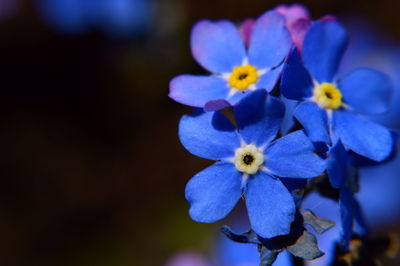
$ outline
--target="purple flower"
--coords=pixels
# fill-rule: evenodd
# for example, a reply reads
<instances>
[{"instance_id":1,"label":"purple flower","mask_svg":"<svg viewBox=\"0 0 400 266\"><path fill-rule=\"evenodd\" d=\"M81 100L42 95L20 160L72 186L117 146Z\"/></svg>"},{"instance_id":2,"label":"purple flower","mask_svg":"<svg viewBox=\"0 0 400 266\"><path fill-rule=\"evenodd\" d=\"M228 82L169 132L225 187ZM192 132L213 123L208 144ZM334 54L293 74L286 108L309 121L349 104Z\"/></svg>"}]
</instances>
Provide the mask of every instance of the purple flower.
<instances>
[{"instance_id":1,"label":"purple flower","mask_svg":"<svg viewBox=\"0 0 400 266\"><path fill-rule=\"evenodd\" d=\"M288 29L291 34L293 42L300 52L302 50L303 40L304 42L305 35L312 22L309 12L307 8L301 5L297 4L291 5L280 5L275 8L276 11L285 17L286 25Z\"/></svg>"}]
</instances>

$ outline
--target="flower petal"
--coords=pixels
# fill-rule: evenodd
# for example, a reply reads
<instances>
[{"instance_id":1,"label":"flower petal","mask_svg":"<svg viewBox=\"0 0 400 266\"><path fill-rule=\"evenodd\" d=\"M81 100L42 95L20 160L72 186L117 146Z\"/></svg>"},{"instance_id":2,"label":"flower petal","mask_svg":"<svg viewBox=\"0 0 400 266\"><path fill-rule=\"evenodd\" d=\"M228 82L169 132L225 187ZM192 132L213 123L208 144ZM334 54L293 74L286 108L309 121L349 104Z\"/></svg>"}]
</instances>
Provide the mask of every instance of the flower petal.
<instances>
[{"instance_id":1,"label":"flower petal","mask_svg":"<svg viewBox=\"0 0 400 266\"><path fill-rule=\"evenodd\" d=\"M242 174L236 170L233 164L227 163L217 162L194 176L188 183L185 190L185 196L190 205L189 213L192 219L199 222L210 223L217 221L225 217L233 208L241 197L241 190Z\"/></svg>"},{"instance_id":2,"label":"flower petal","mask_svg":"<svg viewBox=\"0 0 400 266\"><path fill-rule=\"evenodd\" d=\"M298 53L297 49L294 49L285 64L282 77L281 84L281 91L284 96L289 99L297 100L301 100L305 98L309 98L312 94L313 82L311 77L308 71L305 67Z\"/></svg>"},{"instance_id":3,"label":"flower petal","mask_svg":"<svg viewBox=\"0 0 400 266\"><path fill-rule=\"evenodd\" d=\"M344 101L353 109L356 111L367 114L377 114L386 112L388 110L393 86L389 77L381 72L372 69L364 68L359 68L344 77L339 84L340 91L342 92Z\"/></svg>"},{"instance_id":4,"label":"flower petal","mask_svg":"<svg viewBox=\"0 0 400 266\"><path fill-rule=\"evenodd\" d=\"M242 22L240 26L239 27L239 31L244 41L246 47L250 46L249 45L252 32L255 21L254 19L249 18Z\"/></svg>"},{"instance_id":5,"label":"flower petal","mask_svg":"<svg viewBox=\"0 0 400 266\"><path fill-rule=\"evenodd\" d=\"M284 64L281 64L281 65L275 68L271 69L268 70L265 74L261 75L256 85L256 88L261 89L265 89L269 92L271 92L274 88L277 83L278 80L281 76Z\"/></svg>"},{"instance_id":6,"label":"flower petal","mask_svg":"<svg viewBox=\"0 0 400 266\"><path fill-rule=\"evenodd\" d=\"M293 117L294 110L295 110L299 103L298 101L288 99L282 95L280 97L285 106L285 114L282 123L280 131L281 136L282 135L287 135L292 129L295 125L296 123Z\"/></svg>"},{"instance_id":7,"label":"flower petal","mask_svg":"<svg viewBox=\"0 0 400 266\"><path fill-rule=\"evenodd\" d=\"M244 90L246 91L242 91L234 93L231 97L229 97L227 101L229 102L231 106L234 106L238 104L242 99L246 97L254 91L255 90Z\"/></svg>"},{"instance_id":8,"label":"flower petal","mask_svg":"<svg viewBox=\"0 0 400 266\"><path fill-rule=\"evenodd\" d=\"M306 178L314 177L320 175L326 168L325 162L318 156L314 152L314 146L303 131L295 131L275 141L265 150L266 160L265 164L268 170L273 174L279 177Z\"/></svg>"},{"instance_id":9,"label":"flower petal","mask_svg":"<svg viewBox=\"0 0 400 266\"><path fill-rule=\"evenodd\" d=\"M232 22L224 20L223 21L213 22L206 20L202 20L193 27L191 35L191 47L193 56L201 66L213 73L222 73L231 72L234 67L242 64L245 58L246 54L244 43L237 27Z\"/></svg>"},{"instance_id":10,"label":"flower petal","mask_svg":"<svg viewBox=\"0 0 400 266\"><path fill-rule=\"evenodd\" d=\"M213 111L217 111L231 106L231 105L227 100L221 99L219 100L215 100L209 101L205 104L204 109L204 111L208 112Z\"/></svg>"},{"instance_id":11,"label":"flower petal","mask_svg":"<svg viewBox=\"0 0 400 266\"><path fill-rule=\"evenodd\" d=\"M352 236L353 228L353 216L354 218L353 204L354 198L352 194L349 189L345 188L344 188L340 190L339 201L340 215L341 219L342 235L341 237L342 241L342 246L347 250L348 250L349 244Z\"/></svg>"},{"instance_id":12,"label":"flower petal","mask_svg":"<svg viewBox=\"0 0 400 266\"><path fill-rule=\"evenodd\" d=\"M228 95L229 89L226 81L219 77L215 76L206 76L184 75L180 75L171 80L170 85L170 90L169 97L180 103L191 106L198 107L204 107L207 102L213 100L225 99Z\"/></svg>"},{"instance_id":13,"label":"flower petal","mask_svg":"<svg viewBox=\"0 0 400 266\"><path fill-rule=\"evenodd\" d=\"M294 44L301 52L305 36L309 28L312 24L311 20L307 18L302 18L304 19L299 19L290 23L288 26L288 28L292 36L292 39Z\"/></svg>"},{"instance_id":14,"label":"flower petal","mask_svg":"<svg viewBox=\"0 0 400 266\"><path fill-rule=\"evenodd\" d=\"M291 195L289 192L279 179L274 178L264 173L260 172L258 175L249 177L245 192L246 205L252 229L259 235L264 238L271 238L280 235L284 235L289 233L291 223L294 219L295 211L295 204Z\"/></svg>"},{"instance_id":15,"label":"flower petal","mask_svg":"<svg viewBox=\"0 0 400 266\"><path fill-rule=\"evenodd\" d=\"M333 132L339 137L346 148L350 149L359 154L375 161L382 161L390 155L393 148L393 139L389 130L382 126L355 116L355 115L348 111L345 110L341 111L337 111L333 112Z\"/></svg>"},{"instance_id":16,"label":"flower petal","mask_svg":"<svg viewBox=\"0 0 400 266\"><path fill-rule=\"evenodd\" d=\"M249 63L260 69L270 68L280 64L288 54L292 44L290 34L286 27L284 18L278 13L274 11L268 11L258 18L254 26L250 41L248 56L249 56Z\"/></svg>"},{"instance_id":17,"label":"flower petal","mask_svg":"<svg viewBox=\"0 0 400 266\"><path fill-rule=\"evenodd\" d=\"M281 4L276 7L275 8L276 11L285 17L285 18L288 23L296 21L300 19L311 19L310 17L309 10L304 6L300 4L293 4L289 5L283 4Z\"/></svg>"},{"instance_id":18,"label":"flower petal","mask_svg":"<svg viewBox=\"0 0 400 266\"><path fill-rule=\"evenodd\" d=\"M327 166L327 170L329 179L332 186L337 189L342 188L345 183L347 179L348 175L349 159L348 154L340 140L330 149L328 159L326 160Z\"/></svg>"},{"instance_id":19,"label":"flower petal","mask_svg":"<svg viewBox=\"0 0 400 266\"><path fill-rule=\"evenodd\" d=\"M267 96L266 90L257 90L248 96L240 101L238 105L234 109L234 114L239 130L241 136L246 143L252 143L258 146L266 144L273 140L276 136L279 130L284 114L284 104L278 99L272 96Z\"/></svg>"},{"instance_id":20,"label":"flower petal","mask_svg":"<svg viewBox=\"0 0 400 266\"><path fill-rule=\"evenodd\" d=\"M240 146L240 141L235 128L226 117L217 112L210 112L206 113L198 112L193 115L186 115L181 118L179 125L179 138L184 147L191 153L197 156L209 159L217 160L225 158L232 157L236 148Z\"/></svg>"},{"instance_id":21,"label":"flower petal","mask_svg":"<svg viewBox=\"0 0 400 266\"><path fill-rule=\"evenodd\" d=\"M313 102L304 102L297 106L294 112L294 115L298 121L302 124L306 132L310 139L314 142L319 142L330 143L329 133L328 126L328 120L326 112Z\"/></svg>"},{"instance_id":22,"label":"flower petal","mask_svg":"<svg viewBox=\"0 0 400 266\"><path fill-rule=\"evenodd\" d=\"M342 57L348 41L348 36L346 31L339 23L332 21L318 21L313 23L306 35L303 46L302 54L305 66L316 80L321 83L324 82L332 82L333 78L337 71L339 63Z\"/></svg>"}]
</instances>

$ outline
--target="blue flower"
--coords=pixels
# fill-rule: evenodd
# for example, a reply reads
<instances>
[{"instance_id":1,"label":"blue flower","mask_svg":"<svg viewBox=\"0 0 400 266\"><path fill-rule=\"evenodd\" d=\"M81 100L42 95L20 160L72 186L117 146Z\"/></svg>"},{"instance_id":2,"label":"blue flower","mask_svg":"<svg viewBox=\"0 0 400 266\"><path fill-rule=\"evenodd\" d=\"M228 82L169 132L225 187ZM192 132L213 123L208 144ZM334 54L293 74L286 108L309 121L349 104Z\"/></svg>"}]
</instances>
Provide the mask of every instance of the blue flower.
<instances>
[{"instance_id":1,"label":"blue flower","mask_svg":"<svg viewBox=\"0 0 400 266\"><path fill-rule=\"evenodd\" d=\"M284 107L281 101L271 96L267 97L266 90L258 90L241 101L234 109L234 114L238 129L224 116L218 112L200 113L190 116L185 116L181 119L179 127L179 136L182 143L187 150L197 156L213 160L219 160L215 164L195 175L187 184L185 193L187 199L191 206L189 212L193 220L201 222L210 223L217 221L225 217L232 209L243 195L245 199L251 226L256 233L265 238L269 238L289 233L290 225L294 218L296 207L293 197L279 178L309 178L317 176L325 170L325 162L313 152L313 145L303 131L296 131L273 142L279 130L284 113Z\"/></svg>"},{"instance_id":2,"label":"blue flower","mask_svg":"<svg viewBox=\"0 0 400 266\"><path fill-rule=\"evenodd\" d=\"M282 70L282 63L288 54L292 44L290 34L285 26L285 19L275 11L268 11L254 22L248 50L237 27L231 22L226 20L215 22L204 20L197 23L194 27L191 34L191 48L193 56L200 65L211 72L212 76L196 75L181 75L173 79L170 84L170 97L178 102L191 106L205 108L205 110L217 110L230 105L234 105L250 91L262 88L271 91L279 78Z\"/></svg>"},{"instance_id":3,"label":"blue flower","mask_svg":"<svg viewBox=\"0 0 400 266\"><path fill-rule=\"evenodd\" d=\"M301 58L296 50L292 52L285 67L281 84L281 89L284 96L290 99L304 100L294 111L294 116L304 127L312 141L333 144L339 139L347 150L349 149L363 156L376 161L382 161L391 153L393 146L393 140L390 132L384 127L364 119L358 114L379 114L388 110L389 100L392 88L392 84L390 80L385 74L369 68L360 68L355 70L341 79L336 79L335 74L344 51L348 40L347 32L336 22L332 21L317 21L311 26L305 38Z\"/></svg>"}]
</instances>

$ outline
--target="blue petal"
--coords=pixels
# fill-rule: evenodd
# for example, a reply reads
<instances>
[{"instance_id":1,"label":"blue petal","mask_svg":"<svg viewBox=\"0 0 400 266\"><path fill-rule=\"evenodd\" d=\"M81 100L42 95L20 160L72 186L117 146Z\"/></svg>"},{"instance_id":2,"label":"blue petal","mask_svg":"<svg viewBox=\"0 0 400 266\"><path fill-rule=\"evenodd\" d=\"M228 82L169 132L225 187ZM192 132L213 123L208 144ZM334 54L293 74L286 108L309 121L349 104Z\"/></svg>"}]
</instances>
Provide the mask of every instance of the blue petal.
<instances>
[{"instance_id":1,"label":"blue petal","mask_svg":"<svg viewBox=\"0 0 400 266\"><path fill-rule=\"evenodd\" d=\"M254 91L250 90L247 90L245 91L237 92L230 97L228 99L228 103L229 101L230 105L234 106L238 103L244 98L246 97Z\"/></svg>"},{"instance_id":2,"label":"blue petal","mask_svg":"<svg viewBox=\"0 0 400 266\"><path fill-rule=\"evenodd\" d=\"M349 74L343 78L339 85L339 87L343 95L344 102L356 111L367 114L379 114L388 111L393 86L389 77L381 72L372 69L364 68L359 68Z\"/></svg>"},{"instance_id":3,"label":"blue petal","mask_svg":"<svg viewBox=\"0 0 400 266\"><path fill-rule=\"evenodd\" d=\"M170 90L169 97L180 103L191 106L198 107L204 107L207 102L213 100L225 99L228 95L229 89L227 86L227 82L221 78L216 76L206 76L184 75L180 75L171 80L170 85Z\"/></svg>"},{"instance_id":4,"label":"blue petal","mask_svg":"<svg viewBox=\"0 0 400 266\"><path fill-rule=\"evenodd\" d=\"M294 219L295 211L295 204L291 195L289 192L279 179L274 178L264 173L260 172L258 175L249 177L245 192L246 204L252 229L259 235L264 238L271 238L280 235L284 235L289 233L291 223Z\"/></svg>"},{"instance_id":5,"label":"blue petal","mask_svg":"<svg viewBox=\"0 0 400 266\"><path fill-rule=\"evenodd\" d=\"M331 21L319 21L313 23L306 35L303 46L302 54L305 66L316 80L321 83L324 82L332 82L333 78L337 71L339 63L343 55L346 46L348 42L348 36L346 31L339 23Z\"/></svg>"},{"instance_id":6,"label":"blue petal","mask_svg":"<svg viewBox=\"0 0 400 266\"><path fill-rule=\"evenodd\" d=\"M190 208L189 213L192 219L199 222L210 223L217 221L225 217L233 208L241 197L241 190L242 174L236 170L233 164L227 163L217 162L194 176L188 183L185 190L185 195L187 200L190 204Z\"/></svg>"},{"instance_id":7,"label":"blue petal","mask_svg":"<svg viewBox=\"0 0 400 266\"><path fill-rule=\"evenodd\" d=\"M393 139L390 132L384 127L356 116L348 111L345 110L333 112L333 129L335 133L341 140L345 147L361 155L376 161L382 161L390 155L393 148Z\"/></svg>"},{"instance_id":8,"label":"blue petal","mask_svg":"<svg viewBox=\"0 0 400 266\"><path fill-rule=\"evenodd\" d=\"M293 114L295 109L299 103L298 101L288 99L282 95L280 97L285 106L285 114L282 123L281 127L280 132L281 135L285 135L289 133L295 125L296 123L293 117Z\"/></svg>"},{"instance_id":9,"label":"blue petal","mask_svg":"<svg viewBox=\"0 0 400 266\"><path fill-rule=\"evenodd\" d=\"M266 144L273 140L276 136L279 130L284 114L284 104L278 99L272 96L267 96L266 90L257 90L252 93L241 101L239 103L234 109L234 114L239 130L241 136L246 143L252 143L258 146Z\"/></svg>"},{"instance_id":10,"label":"blue petal","mask_svg":"<svg viewBox=\"0 0 400 266\"><path fill-rule=\"evenodd\" d=\"M327 170L329 179L332 186L337 189L343 187L347 179L348 175L349 159L348 154L339 139L330 150L328 159L326 160L327 164Z\"/></svg>"},{"instance_id":11,"label":"blue petal","mask_svg":"<svg viewBox=\"0 0 400 266\"><path fill-rule=\"evenodd\" d=\"M179 126L179 138L184 147L191 153L197 156L209 159L217 160L225 158L233 157L235 149L240 146L240 141L235 128L226 117L217 112L211 112L207 113L202 113L190 116L186 115L181 118Z\"/></svg>"},{"instance_id":12,"label":"blue petal","mask_svg":"<svg viewBox=\"0 0 400 266\"><path fill-rule=\"evenodd\" d=\"M314 142L319 142L330 143L329 131L328 126L328 120L326 112L313 102L302 102L295 110L294 115L298 121L302 124L310 139Z\"/></svg>"},{"instance_id":13,"label":"blue petal","mask_svg":"<svg viewBox=\"0 0 400 266\"><path fill-rule=\"evenodd\" d=\"M261 69L273 67L281 63L288 54L292 44L290 34L285 26L285 20L281 15L274 11L269 11L258 18L254 26L250 41L249 50L249 63Z\"/></svg>"},{"instance_id":14,"label":"blue petal","mask_svg":"<svg viewBox=\"0 0 400 266\"><path fill-rule=\"evenodd\" d=\"M226 100L221 99L219 100L213 100L206 103L204 107L204 111L208 112L211 111L217 111L231 106L231 104Z\"/></svg>"},{"instance_id":15,"label":"blue petal","mask_svg":"<svg viewBox=\"0 0 400 266\"><path fill-rule=\"evenodd\" d=\"M284 64L281 64L281 65L273 69L268 70L267 72L260 77L256 85L256 88L265 89L269 92L271 92L274 88L277 83L277 82L281 76Z\"/></svg>"},{"instance_id":16,"label":"blue petal","mask_svg":"<svg viewBox=\"0 0 400 266\"><path fill-rule=\"evenodd\" d=\"M289 99L297 100L301 100L305 98L309 98L312 94L313 82L311 77L308 71L305 67L296 49L295 48L290 55L284 67L281 83L281 91L284 96Z\"/></svg>"},{"instance_id":17,"label":"blue petal","mask_svg":"<svg viewBox=\"0 0 400 266\"><path fill-rule=\"evenodd\" d=\"M306 178L314 177L320 175L326 168L324 160L323 160L313 152L314 146L303 131L295 131L275 141L265 150L266 160L265 164L268 170L273 174L279 177Z\"/></svg>"},{"instance_id":18,"label":"blue petal","mask_svg":"<svg viewBox=\"0 0 400 266\"><path fill-rule=\"evenodd\" d=\"M341 218L342 234L341 239L342 237L342 245L345 250L348 250L348 247L352 236L353 228L353 219L354 215L353 208L353 203L354 199L352 193L346 188L340 190L339 201L340 214Z\"/></svg>"},{"instance_id":19,"label":"blue petal","mask_svg":"<svg viewBox=\"0 0 400 266\"><path fill-rule=\"evenodd\" d=\"M234 67L242 64L246 55L244 43L236 26L232 23L228 21L224 21L212 22L207 20L203 20L194 25L191 35L191 47L193 56L198 62L198 63L211 72L216 73L222 73L231 72Z\"/></svg>"}]
</instances>

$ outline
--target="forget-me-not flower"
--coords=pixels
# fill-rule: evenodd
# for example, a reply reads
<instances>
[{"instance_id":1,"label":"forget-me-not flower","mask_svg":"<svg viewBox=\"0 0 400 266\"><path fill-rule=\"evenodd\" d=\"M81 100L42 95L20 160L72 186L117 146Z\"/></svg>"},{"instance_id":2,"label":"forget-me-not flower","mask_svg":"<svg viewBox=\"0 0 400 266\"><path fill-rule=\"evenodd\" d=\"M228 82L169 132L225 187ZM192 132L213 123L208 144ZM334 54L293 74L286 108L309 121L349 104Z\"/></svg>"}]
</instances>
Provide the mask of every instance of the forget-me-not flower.
<instances>
[{"instance_id":1,"label":"forget-me-not flower","mask_svg":"<svg viewBox=\"0 0 400 266\"><path fill-rule=\"evenodd\" d=\"M284 60L287 56L292 44L290 34L285 25L285 19L275 11L268 11L257 19L251 31L248 50L238 28L232 22L224 20L215 22L204 20L197 23L194 27L191 34L191 48L193 56L199 64L213 74L209 76L199 75L181 75L173 79L170 84L170 97L178 102L191 106L205 108L205 110L217 110L230 105L234 105L250 91L261 89L272 90L280 76Z\"/></svg>"},{"instance_id":2,"label":"forget-me-not flower","mask_svg":"<svg viewBox=\"0 0 400 266\"><path fill-rule=\"evenodd\" d=\"M317 176L325 170L325 162L313 152L313 145L303 131L294 132L274 141L279 130L284 113L283 103L278 99L267 95L266 90L257 90L245 98L234 107L234 112L237 128L224 116L218 112L201 112L191 116L185 116L181 119L179 127L179 136L182 143L189 152L200 157L217 161L214 165L210 166L193 177L186 186L186 198L191 205L189 213L194 220L207 223L215 222L225 217L234 207L243 194L244 196L252 229L259 235L265 238L270 238L289 233L296 209L293 197L279 178L309 178Z\"/></svg>"},{"instance_id":3,"label":"forget-me-not flower","mask_svg":"<svg viewBox=\"0 0 400 266\"><path fill-rule=\"evenodd\" d=\"M344 51L348 40L347 32L337 22L325 20L313 23L306 35L303 45L303 49L300 57L296 50L291 55L285 67L281 84L282 93L286 98L305 101L294 110L294 116L304 127L310 138L315 142L322 142L335 144L337 139L341 141L346 149L349 149L363 156L376 161L382 161L391 153L393 146L393 140L390 132L384 127L364 119L358 114L377 114L387 111L392 84L389 78L383 73L367 68L358 68L341 79L336 79L335 74Z\"/></svg>"}]
</instances>

